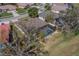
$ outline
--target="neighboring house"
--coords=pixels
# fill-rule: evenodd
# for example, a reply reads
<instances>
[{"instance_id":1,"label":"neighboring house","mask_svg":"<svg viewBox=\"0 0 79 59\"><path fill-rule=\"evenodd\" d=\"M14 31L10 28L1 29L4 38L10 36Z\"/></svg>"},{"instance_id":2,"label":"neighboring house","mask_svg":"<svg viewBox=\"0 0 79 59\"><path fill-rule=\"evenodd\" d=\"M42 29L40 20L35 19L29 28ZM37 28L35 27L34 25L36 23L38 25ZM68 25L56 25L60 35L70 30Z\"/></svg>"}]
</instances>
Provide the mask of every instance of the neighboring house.
<instances>
[{"instance_id":1,"label":"neighboring house","mask_svg":"<svg viewBox=\"0 0 79 59\"><path fill-rule=\"evenodd\" d=\"M0 6L0 12L10 11L15 10L16 10L16 6L12 5L4 5Z\"/></svg>"},{"instance_id":2,"label":"neighboring house","mask_svg":"<svg viewBox=\"0 0 79 59\"><path fill-rule=\"evenodd\" d=\"M53 3L52 6L52 12L57 13L59 13L61 11L66 11L64 10L68 9L68 7L69 7L67 3Z\"/></svg>"},{"instance_id":3,"label":"neighboring house","mask_svg":"<svg viewBox=\"0 0 79 59\"><path fill-rule=\"evenodd\" d=\"M1 23L0 26L0 42L6 43L9 37L9 31L10 29L9 24Z\"/></svg>"},{"instance_id":4,"label":"neighboring house","mask_svg":"<svg viewBox=\"0 0 79 59\"><path fill-rule=\"evenodd\" d=\"M54 23L57 27L64 28L65 23L63 18L61 16L65 15L65 13L62 13L62 15L58 13L54 13L54 17L55 19ZM73 8L73 4L69 3L67 4L68 3L64 3L64 5L62 4L58 4L64 6L62 7L54 10L59 10L59 13L61 11L65 11L67 9L72 9Z\"/></svg>"},{"instance_id":5,"label":"neighboring house","mask_svg":"<svg viewBox=\"0 0 79 59\"><path fill-rule=\"evenodd\" d=\"M54 25L56 22L56 25L61 26L59 27L63 26L63 20L59 17L61 16L60 13L61 11L65 11L73 6L71 5L73 4L67 3L53 3L52 5L52 9L54 20L55 18ZM64 13L63 14L64 16Z\"/></svg>"},{"instance_id":6,"label":"neighboring house","mask_svg":"<svg viewBox=\"0 0 79 59\"><path fill-rule=\"evenodd\" d=\"M17 6L20 8L25 8L27 6L31 6L33 4L31 3L17 3Z\"/></svg>"}]
</instances>

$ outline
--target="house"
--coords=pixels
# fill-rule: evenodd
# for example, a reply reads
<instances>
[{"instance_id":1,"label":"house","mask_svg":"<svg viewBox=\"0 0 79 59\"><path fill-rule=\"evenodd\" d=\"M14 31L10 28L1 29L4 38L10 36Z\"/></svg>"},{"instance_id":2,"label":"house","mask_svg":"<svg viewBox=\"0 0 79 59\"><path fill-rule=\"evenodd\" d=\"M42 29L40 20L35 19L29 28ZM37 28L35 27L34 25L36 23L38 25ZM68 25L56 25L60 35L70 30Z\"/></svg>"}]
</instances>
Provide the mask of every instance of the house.
<instances>
[{"instance_id":1,"label":"house","mask_svg":"<svg viewBox=\"0 0 79 59\"><path fill-rule=\"evenodd\" d=\"M40 35L40 33L44 34L44 37L47 36L55 31L55 27L52 26L46 22L41 20L42 19L36 18L30 18L29 20L25 21L19 21L15 24L17 24L18 27L19 25L19 28L23 29L20 31L23 31L27 36L31 31L31 33L36 35L36 36ZM28 33L27 34L27 32L28 32Z\"/></svg>"},{"instance_id":2,"label":"house","mask_svg":"<svg viewBox=\"0 0 79 59\"><path fill-rule=\"evenodd\" d=\"M68 7L69 7L67 3L53 3L52 6L52 12L57 13L59 13L61 11L66 11L64 10L68 9Z\"/></svg>"},{"instance_id":3,"label":"house","mask_svg":"<svg viewBox=\"0 0 79 59\"><path fill-rule=\"evenodd\" d=\"M9 24L1 23L0 26L0 42L7 43L7 41L9 37L9 32L10 28Z\"/></svg>"},{"instance_id":4,"label":"house","mask_svg":"<svg viewBox=\"0 0 79 59\"><path fill-rule=\"evenodd\" d=\"M64 11L64 12L68 9L72 7L72 4L68 3L53 3L52 6L51 11L52 9L53 15L54 20L55 19L53 23L55 24L56 22L56 26L58 23L59 26L63 26L62 22L63 22L61 18L60 19L60 15L61 17L60 12ZM65 15L65 13L62 13L62 15Z\"/></svg>"},{"instance_id":5,"label":"house","mask_svg":"<svg viewBox=\"0 0 79 59\"><path fill-rule=\"evenodd\" d=\"M0 12L10 11L15 10L16 10L16 6L12 5L1 5L0 8Z\"/></svg>"},{"instance_id":6,"label":"house","mask_svg":"<svg viewBox=\"0 0 79 59\"><path fill-rule=\"evenodd\" d=\"M34 28L34 29L38 29L48 24L47 23L37 18L30 18L28 21L19 21L17 23L18 26L20 26L24 31L28 30L27 31L31 31ZM23 28L25 28L23 29ZM25 30L24 29L25 29Z\"/></svg>"}]
</instances>

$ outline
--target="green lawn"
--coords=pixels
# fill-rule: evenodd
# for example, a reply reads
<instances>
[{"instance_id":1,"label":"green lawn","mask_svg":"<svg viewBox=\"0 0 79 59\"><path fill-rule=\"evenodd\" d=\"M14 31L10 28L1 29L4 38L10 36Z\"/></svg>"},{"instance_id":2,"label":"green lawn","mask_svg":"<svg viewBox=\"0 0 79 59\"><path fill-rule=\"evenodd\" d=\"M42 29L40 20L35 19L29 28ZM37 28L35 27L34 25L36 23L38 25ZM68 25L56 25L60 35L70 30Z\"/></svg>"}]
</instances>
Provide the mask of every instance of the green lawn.
<instances>
[{"instance_id":1,"label":"green lawn","mask_svg":"<svg viewBox=\"0 0 79 59\"><path fill-rule=\"evenodd\" d=\"M17 8L16 10L18 14L25 14L27 11L27 9L21 8Z\"/></svg>"},{"instance_id":2,"label":"green lawn","mask_svg":"<svg viewBox=\"0 0 79 59\"><path fill-rule=\"evenodd\" d=\"M4 13L0 13L0 18L6 18L14 16L11 14L13 13L2 12Z\"/></svg>"},{"instance_id":3,"label":"green lawn","mask_svg":"<svg viewBox=\"0 0 79 59\"><path fill-rule=\"evenodd\" d=\"M62 55L60 56L65 55L63 56L67 55L69 56L70 55L79 55L79 35L75 36L74 36L70 39L64 40L64 39L61 33L57 34L53 36L50 38L49 39L46 43L45 50L48 51L48 55L53 55L57 56L57 55L59 56Z\"/></svg>"}]
</instances>

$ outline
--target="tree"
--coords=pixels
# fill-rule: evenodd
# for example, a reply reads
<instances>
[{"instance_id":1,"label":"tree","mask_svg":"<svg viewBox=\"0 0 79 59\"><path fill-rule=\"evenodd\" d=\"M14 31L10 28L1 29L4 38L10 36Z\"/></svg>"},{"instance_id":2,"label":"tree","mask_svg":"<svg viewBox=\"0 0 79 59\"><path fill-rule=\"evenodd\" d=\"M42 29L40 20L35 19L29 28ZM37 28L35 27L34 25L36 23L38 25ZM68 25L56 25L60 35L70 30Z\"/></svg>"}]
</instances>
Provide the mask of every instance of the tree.
<instances>
[{"instance_id":1,"label":"tree","mask_svg":"<svg viewBox=\"0 0 79 59\"><path fill-rule=\"evenodd\" d=\"M38 9L34 7L30 7L32 8L29 8L28 12L29 16L35 18L33 17L38 17Z\"/></svg>"}]
</instances>

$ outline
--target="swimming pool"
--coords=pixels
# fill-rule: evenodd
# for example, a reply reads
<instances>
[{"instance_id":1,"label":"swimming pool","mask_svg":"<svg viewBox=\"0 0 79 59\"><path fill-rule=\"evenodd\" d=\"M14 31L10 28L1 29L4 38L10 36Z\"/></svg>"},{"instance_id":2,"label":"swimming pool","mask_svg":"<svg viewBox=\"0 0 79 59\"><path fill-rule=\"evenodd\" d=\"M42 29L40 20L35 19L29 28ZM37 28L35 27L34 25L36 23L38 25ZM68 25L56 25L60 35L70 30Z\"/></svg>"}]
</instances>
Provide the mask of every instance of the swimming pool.
<instances>
[{"instance_id":1,"label":"swimming pool","mask_svg":"<svg viewBox=\"0 0 79 59\"><path fill-rule=\"evenodd\" d=\"M44 32L44 36L48 36L50 34L54 32L53 28L50 27L50 26L46 26L44 27L40 30L43 34Z\"/></svg>"},{"instance_id":2,"label":"swimming pool","mask_svg":"<svg viewBox=\"0 0 79 59\"><path fill-rule=\"evenodd\" d=\"M5 47L5 45L1 43L0 44L0 49L6 48Z\"/></svg>"}]
</instances>

